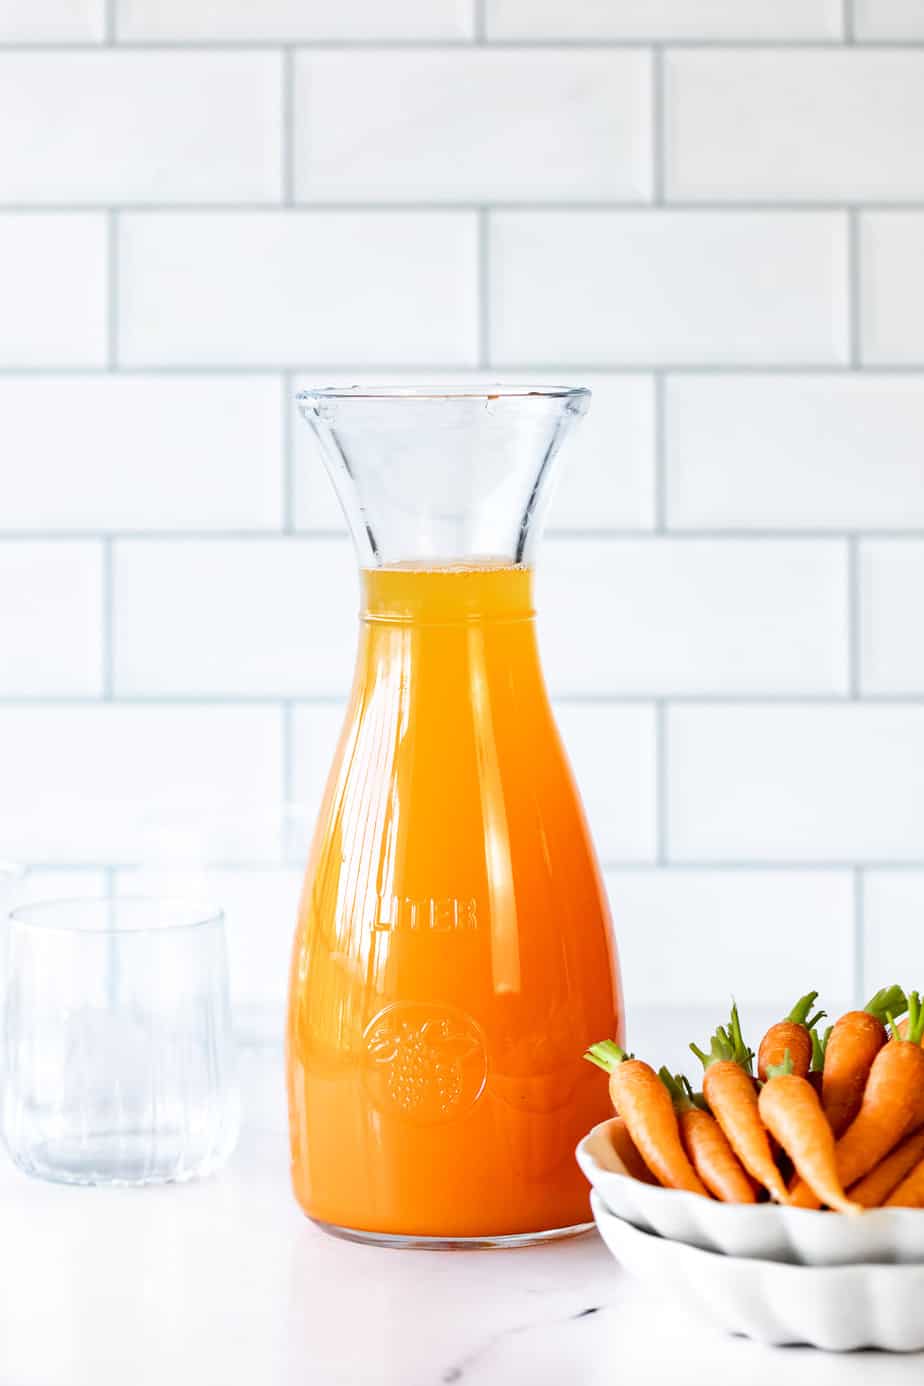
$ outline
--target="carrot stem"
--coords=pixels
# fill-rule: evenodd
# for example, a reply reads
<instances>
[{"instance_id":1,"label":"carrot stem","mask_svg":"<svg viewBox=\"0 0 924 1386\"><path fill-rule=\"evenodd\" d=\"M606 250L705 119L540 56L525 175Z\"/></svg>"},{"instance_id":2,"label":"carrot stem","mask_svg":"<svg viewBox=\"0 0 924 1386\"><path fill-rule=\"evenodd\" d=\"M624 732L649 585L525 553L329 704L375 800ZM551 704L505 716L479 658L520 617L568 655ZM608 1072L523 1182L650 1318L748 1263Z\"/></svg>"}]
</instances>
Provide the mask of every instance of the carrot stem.
<instances>
[{"instance_id":1,"label":"carrot stem","mask_svg":"<svg viewBox=\"0 0 924 1386\"><path fill-rule=\"evenodd\" d=\"M863 1008L866 1012L885 1023L888 1012L897 1017L904 1014L907 1008L907 1001L904 991L897 984L877 992Z\"/></svg>"},{"instance_id":2,"label":"carrot stem","mask_svg":"<svg viewBox=\"0 0 924 1386\"><path fill-rule=\"evenodd\" d=\"M825 1055L829 1038L834 1028L832 1024L826 1028L820 1038L815 1027L810 1027L810 1032L812 1044L812 1057L811 1072L823 1072Z\"/></svg>"},{"instance_id":3,"label":"carrot stem","mask_svg":"<svg viewBox=\"0 0 924 1386\"><path fill-rule=\"evenodd\" d=\"M787 1076L792 1074L794 1066L790 1050L786 1048L782 1062L778 1065L769 1065L767 1069L767 1080L780 1076Z\"/></svg>"},{"instance_id":4,"label":"carrot stem","mask_svg":"<svg viewBox=\"0 0 924 1386\"><path fill-rule=\"evenodd\" d=\"M802 1025L809 1029L825 1016L825 1011L819 1010L809 1021L808 1017L819 994L817 990L806 994L799 999L785 1018L790 1023Z\"/></svg>"},{"instance_id":5,"label":"carrot stem","mask_svg":"<svg viewBox=\"0 0 924 1386\"><path fill-rule=\"evenodd\" d=\"M604 1040L593 1045L584 1053L583 1058L609 1074L613 1072L616 1066L620 1063L635 1057L623 1049L614 1040Z\"/></svg>"}]
</instances>

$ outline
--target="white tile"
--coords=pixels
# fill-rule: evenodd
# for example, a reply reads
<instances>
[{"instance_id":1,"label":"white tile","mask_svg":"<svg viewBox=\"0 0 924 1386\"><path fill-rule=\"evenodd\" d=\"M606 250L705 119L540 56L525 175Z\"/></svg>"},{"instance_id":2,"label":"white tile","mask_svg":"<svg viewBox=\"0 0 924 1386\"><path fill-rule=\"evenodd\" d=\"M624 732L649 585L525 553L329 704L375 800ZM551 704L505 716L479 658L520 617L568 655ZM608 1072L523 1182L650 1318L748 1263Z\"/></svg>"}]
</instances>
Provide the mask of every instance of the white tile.
<instances>
[{"instance_id":1,"label":"white tile","mask_svg":"<svg viewBox=\"0 0 924 1386\"><path fill-rule=\"evenodd\" d=\"M565 364L736 363L837 362L846 358L846 237L843 216L831 213L629 211L625 212L497 212L492 219L492 363L529 364L557 360Z\"/></svg>"},{"instance_id":2,"label":"white tile","mask_svg":"<svg viewBox=\"0 0 924 1386\"><path fill-rule=\"evenodd\" d=\"M902 540L867 542L861 546L862 682L863 692L899 694L924 692L924 641L921 637L921 614L924 589L924 543Z\"/></svg>"},{"instance_id":3,"label":"white tile","mask_svg":"<svg viewBox=\"0 0 924 1386\"><path fill-rule=\"evenodd\" d=\"M90 542L17 542L0 543L0 697L61 696L94 696L102 693L103 650L102 643L103 607L101 546Z\"/></svg>"},{"instance_id":4,"label":"white tile","mask_svg":"<svg viewBox=\"0 0 924 1386\"><path fill-rule=\"evenodd\" d=\"M712 1004L720 1014L726 1010L732 995L743 1008L755 1003L775 1003L782 1017L809 986L822 992L822 1005L832 998L849 999L853 993L853 885L850 871L688 870L606 872L626 995L636 1004ZM773 946L765 949L754 946L760 938L773 938ZM794 975L794 957L799 957L798 976Z\"/></svg>"},{"instance_id":5,"label":"white tile","mask_svg":"<svg viewBox=\"0 0 924 1386\"><path fill-rule=\"evenodd\" d=\"M591 387L593 397L590 410L568 438L558 463L560 473L546 522L547 529L650 529L654 520L654 390L650 376L606 375L584 372L574 379L561 382ZM295 485L297 526L303 529L345 532L345 522L311 428L298 418L295 422ZM379 376L379 383L386 385L438 385L446 379L421 373ZM452 377L454 383L480 385L498 383L485 373L459 373ZM551 376L518 372L518 383L537 386L549 384ZM350 384L355 377L325 377L324 384ZM308 388L319 383L315 377L301 377L296 388Z\"/></svg>"},{"instance_id":6,"label":"white tile","mask_svg":"<svg viewBox=\"0 0 924 1386\"><path fill-rule=\"evenodd\" d=\"M118 0L118 37L135 40L186 39L236 41L257 40L290 40L461 39L471 37L473 30L473 0L390 0L386 5L380 0L264 0L223 0L220 5L196 4L186 0Z\"/></svg>"},{"instance_id":7,"label":"white tile","mask_svg":"<svg viewBox=\"0 0 924 1386\"><path fill-rule=\"evenodd\" d=\"M104 0L4 0L0 13L0 41L8 43L21 43L99 41L104 37Z\"/></svg>"},{"instance_id":8,"label":"white tile","mask_svg":"<svg viewBox=\"0 0 924 1386\"><path fill-rule=\"evenodd\" d=\"M924 0L854 0L854 30L857 38L872 40L912 39L924 37Z\"/></svg>"},{"instance_id":9,"label":"white tile","mask_svg":"<svg viewBox=\"0 0 924 1386\"><path fill-rule=\"evenodd\" d=\"M556 719L566 746L601 861L653 861L655 853L655 729L653 708L642 705L588 705L560 703L555 708ZM314 705L296 708L294 715L295 741L295 798L310 811L316 810L332 762L343 719L342 706Z\"/></svg>"},{"instance_id":10,"label":"white tile","mask_svg":"<svg viewBox=\"0 0 924 1386\"><path fill-rule=\"evenodd\" d=\"M488 37L501 39L559 38L564 39L709 39L836 38L842 35L840 0L777 0L771 5L759 0L486 0Z\"/></svg>"},{"instance_id":11,"label":"white tile","mask_svg":"<svg viewBox=\"0 0 924 1386\"><path fill-rule=\"evenodd\" d=\"M655 712L650 705L589 704L557 702L554 713L569 757L601 862L653 862L656 851L656 779Z\"/></svg>"},{"instance_id":12,"label":"white tile","mask_svg":"<svg viewBox=\"0 0 924 1386\"><path fill-rule=\"evenodd\" d=\"M476 49L375 52L302 52L296 58L296 187L298 200L437 199L449 202L472 201L644 199L651 194L651 59L642 51Z\"/></svg>"},{"instance_id":13,"label":"white tile","mask_svg":"<svg viewBox=\"0 0 924 1386\"><path fill-rule=\"evenodd\" d=\"M125 215L121 248L120 340L125 363L246 365L355 363L398 366L436 359L447 365L471 365L477 356L476 223L474 213L460 212L279 212Z\"/></svg>"},{"instance_id":14,"label":"white tile","mask_svg":"<svg viewBox=\"0 0 924 1386\"><path fill-rule=\"evenodd\" d=\"M908 211L865 213L861 219L860 249L861 295L860 317L862 337L861 349L863 361L868 364L888 363L901 364L924 362L924 214Z\"/></svg>"},{"instance_id":15,"label":"white tile","mask_svg":"<svg viewBox=\"0 0 924 1386\"><path fill-rule=\"evenodd\" d=\"M277 1014L281 1034L286 1001L290 961L303 873L298 868L265 867L261 869L172 867L145 867L138 870L123 870L118 873L119 894L151 894L200 901L209 909L219 908L224 912L232 1005L238 1013L253 1007L268 1008Z\"/></svg>"},{"instance_id":16,"label":"white tile","mask_svg":"<svg viewBox=\"0 0 924 1386\"><path fill-rule=\"evenodd\" d=\"M676 376L666 386L667 516L671 528L874 528L924 527L924 458L919 441L924 431L924 377L874 376L855 373L836 376Z\"/></svg>"},{"instance_id":17,"label":"white tile","mask_svg":"<svg viewBox=\"0 0 924 1386\"><path fill-rule=\"evenodd\" d=\"M564 693L676 694L846 692L847 652L847 577L845 545L837 542L722 540L550 540L540 550L538 600L544 668L552 689Z\"/></svg>"},{"instance_id":18,"label":"white tile","mask_svg":"<svg viewBox=\"0 0 924 1386\"><path fill-rule=\"evenodd\" d=\"M116 543L114 562L114 624L115 684L118 694L205 696L216 694L287 696L346 693L350 686L357 640L358 585L352 549L342 540L257 539L190 541L127 541Z\"/></svg>"},{"instance_id":19,"label":"white tile","mask_svg":"<svg viewBox=\"0 0 924 1386\"><path fill-rule=\"evenodd\" d=\"M80 705L0 708L0 840L8 857L41 863L110 863L143 859L153 826L198 815L205 822L250 805L279 805L282 795L281 713L274 707L181 706ZM267 830L255 822L250 844L254 856L266 846Z\"/></svg>"},{"instance_id":20,"label":"white tile","mask_svg":"<svg viewBox=\"0 0 924 1386\"><path fill-rule=\"evenodd\" d=\"M829 861L924 861L924 706L871 705L765 706L677 706L669 712L669 838L671 855L678 860Z\"/></svg>"},{"instance_id":21,"label":"white tile","mask_svg":"<svg viewBox=\"0 0 924 1386\"><path fill-rule=\"evenodd\" d=\"M281 56L270 52L142 52L111 50L96 52L0 53L0 198L14 202L120 202L272 200L281 193Z\"/></svg>"},{"instance_id":22,"label":"white tile","mask_svg":"<svg viewBox=\"0 0 924 1386\"><path fill-rule=\"evenodd\" d=\"M924 968L924 871L871 871L866 876L864 884L865 989L870 995L880 986L897 982L907 988L920 987Z\"/></svg>"},{"instance_id":23,"label":"white tile","mask_svg":"<svg viewBox=\"0 0 924 1386\"><path fill-rule=\"evenodd\" d=\"M78 870L33 868L27 871L17 891L15 903L25 905L60 900L107 897L110 893L106 874L103 870L90 869Z\"/></svg>"},{"instance_id":24,"label":"white tile","mask_svg":"<svg viewBox=\"0 0 924 1386\"><path fill-rule=\"evenodd\" d=\"M924 54L916 52L853 50L675 51L667 55L665 69L667 196L682 199L791 198L809 202L839 199L912 199L924 194L924 160L918 155L924 134Z\"/></svg>"},{"instance_id":25,"label":"white tile","mask_svg":"<svg viewBox=\"0 0 924 1386\"><path fill-rule=\"evenodd\" d=\"M104 362L106 350L106 230L102 214L0 214L0 367L99 365Z\"/></svg>"},{"instance_id":26,"label":"white tile","mask_svg":"<svg viewBox=\"0 0 924 1386\"><path fill-rule=\"evenodd\" d=\"M282 403L280 382L268 376L225 377L198 375L187 377L116 375L0 378L0 413L5 449L18 460L16 469L0 467L0 529L55 530L110 529L258 529L279 526L282 516Z\"/></svg>"}]
</instances>

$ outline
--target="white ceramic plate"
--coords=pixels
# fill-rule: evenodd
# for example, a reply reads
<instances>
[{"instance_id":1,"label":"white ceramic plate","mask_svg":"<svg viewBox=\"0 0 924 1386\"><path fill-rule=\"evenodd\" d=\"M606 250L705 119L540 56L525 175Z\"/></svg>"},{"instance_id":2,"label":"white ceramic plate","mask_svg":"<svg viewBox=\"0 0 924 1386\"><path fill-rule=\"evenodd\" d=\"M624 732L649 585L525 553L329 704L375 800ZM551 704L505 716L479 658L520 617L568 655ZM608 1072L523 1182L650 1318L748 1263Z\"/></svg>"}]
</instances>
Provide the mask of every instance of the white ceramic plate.
<instances>
[{"instance_id":1,"label":"white ceramic plate","mask_svg":"<svg viewBox=\"0 0 924 1386\"><path fill-rule=\"evenodd\" d=\"M590 1199L597 1224L606 1245L627 1271L727 1331L775 1345L802 1343L832 1351L872 1348L903 1352L924 1349L924 1265L869 1265L810 1267L718 1255L645 1232L607 1211L599 1193L593 1192Z\"/></svg>"},{"instance_id":2,"label":"white ceramic plate","mask_svg":"<svg viewBox=\"0 0 924 1386\"><path fill-rule=\"evenodd\" d=\"M581 1169L610 1212L640 1228L676 1242L725 1255L819 1267L881 1263L924 1264L924 1210L875 1209L853 1218L833 1213L781 1207L773 1204L747 1205L724 1204L693 1194L643 1183L628 1174L607 1137L608 1121L594 1128L575 1152Z\"/></svg>"}]
</instances>

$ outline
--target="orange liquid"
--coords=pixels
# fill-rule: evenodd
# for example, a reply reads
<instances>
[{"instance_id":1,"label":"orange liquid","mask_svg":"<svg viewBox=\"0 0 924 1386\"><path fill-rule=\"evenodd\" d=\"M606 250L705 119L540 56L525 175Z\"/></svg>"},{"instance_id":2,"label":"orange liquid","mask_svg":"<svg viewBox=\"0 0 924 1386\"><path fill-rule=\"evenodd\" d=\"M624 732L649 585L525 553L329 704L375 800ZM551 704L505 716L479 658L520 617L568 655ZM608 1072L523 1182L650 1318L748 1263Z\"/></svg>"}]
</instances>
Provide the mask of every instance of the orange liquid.
<instances>
[{"instance_id":1,"label":"orange liquid","mask_svg":"<svg viewBox=\"0 0 924 1386\"><path fill-rule=\"evenodd\" d=\"M611 1114L605 1079L580 1057L591 1041L621 1034L621 1001L607 905L583 813L551 713L539 665L529 569L489 563L428 569L398 566L363 573L365 602L356 680L309 860L293 958L287 1043L292 1169L295 1194L309 1216L340 1227L397 1235L448 1237L501 1236L572 1226L589 1220L588 1188L573 1159L574 1146L593 1124Z\"/></svg>"}]
</instances>

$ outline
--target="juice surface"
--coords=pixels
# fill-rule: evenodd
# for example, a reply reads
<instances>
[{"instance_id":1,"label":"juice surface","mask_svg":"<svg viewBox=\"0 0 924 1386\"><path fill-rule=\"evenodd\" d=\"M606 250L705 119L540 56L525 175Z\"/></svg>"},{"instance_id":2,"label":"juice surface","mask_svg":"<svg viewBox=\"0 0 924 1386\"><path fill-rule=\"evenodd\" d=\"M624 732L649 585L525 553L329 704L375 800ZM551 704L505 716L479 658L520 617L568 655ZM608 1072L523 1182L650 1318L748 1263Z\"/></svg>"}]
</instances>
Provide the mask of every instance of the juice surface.
<instances>
[{"instance_id":1,"label":"juice surface","mask_svg":"<svg viewBox=\"0 0 924 1386\"><path fill-rule=\"evenodd\" d=\"M292 1166L295 1194L309 1216L340 1227L396 1235L450 1237L502 1236L570 1226L589 1220L588 1188L574 1161L573 1147L593 1124L611 1114L606 1082L580 1055L597 1038L621 1035L621 1002L607 906L586 823L551 714L537 653L530 569L486 562L426 569L402 565L365 571L363 619L355 684L310 855L293 957L287 1042Z\"/></svg>"}]
</instances>

